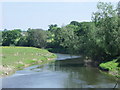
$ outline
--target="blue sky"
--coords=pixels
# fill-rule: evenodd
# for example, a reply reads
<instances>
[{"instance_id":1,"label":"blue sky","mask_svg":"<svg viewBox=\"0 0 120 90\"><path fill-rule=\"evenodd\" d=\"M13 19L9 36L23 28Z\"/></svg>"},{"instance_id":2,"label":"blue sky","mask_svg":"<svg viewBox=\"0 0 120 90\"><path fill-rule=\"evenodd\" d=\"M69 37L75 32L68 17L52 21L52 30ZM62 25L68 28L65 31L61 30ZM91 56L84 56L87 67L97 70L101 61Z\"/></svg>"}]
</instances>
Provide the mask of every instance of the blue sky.
<instances>
[{"instance_id":1,"label":"blue sky","mask_svg":"<svg viewBox=\"0 0 120 90\"><path fill-rule=\"evenodd\" d=\"M68 24L72 21L80 21L78 22L85 21L89 21L91 20L92 12L96 11L96 8L97 2L6 2L2 3L2 20L3 18L2 28L0 28L1 29L18 29L27 30L29 28L37 28L48 29L48 25L53 24L58 24L58 26L62 26Z\"/></svg>"}]
</instances>

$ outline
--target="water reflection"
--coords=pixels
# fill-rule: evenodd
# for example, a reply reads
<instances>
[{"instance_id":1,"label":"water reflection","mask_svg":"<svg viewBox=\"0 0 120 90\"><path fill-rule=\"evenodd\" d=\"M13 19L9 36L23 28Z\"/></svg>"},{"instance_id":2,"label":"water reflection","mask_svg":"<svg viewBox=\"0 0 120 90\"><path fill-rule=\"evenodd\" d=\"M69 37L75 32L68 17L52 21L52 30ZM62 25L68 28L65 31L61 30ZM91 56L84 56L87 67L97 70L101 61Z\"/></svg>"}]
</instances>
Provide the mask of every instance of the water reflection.
<instances>
[{"instance_id":1,"label":"water reflection","mask_svg":"<svg viewBox=\"0 0 120 90\"><path fill-rule=\"evenodd\" d=\"M65 85L65 87L69 87L73 88L72 87L76 88L78 87L82 88L80 87L91 88L95 88L95 87L97 88L102 87L106 88L109 87L113 88L115 83L114 77L113 79L112 79L104 74L100 73L100 72L97 68L89 67L85 67L82 60L78 59L74 59L74 60L57 61L54 64L56 65L49 65L51 69L54 69L54 71L59 71L66 72L68 73L68 77L66 82L64 79Z\"/></svg>"},{"instance_id":2,"label":"water reflection","mask_svg":"<svg viewBox=\"0 0 120 90\"><path fill-rule=\"evenodd\" d=\"M42 65L37 65L30 67L23 69L25 70L18 71L13 75L6 78L3 78L3 83L2 87L13 88L32 88L30 87L35 88L113 88L115 84L115 79L111 77L100 72L97 68L91 67L86 67L85 68L84 63L82 58L75 58L77 59L60 60L56 60L56 62L54 62ZM20 75L21 74L23 75ZM118 85L117 86L118 88Z\"/></svg>"}]
</instances>

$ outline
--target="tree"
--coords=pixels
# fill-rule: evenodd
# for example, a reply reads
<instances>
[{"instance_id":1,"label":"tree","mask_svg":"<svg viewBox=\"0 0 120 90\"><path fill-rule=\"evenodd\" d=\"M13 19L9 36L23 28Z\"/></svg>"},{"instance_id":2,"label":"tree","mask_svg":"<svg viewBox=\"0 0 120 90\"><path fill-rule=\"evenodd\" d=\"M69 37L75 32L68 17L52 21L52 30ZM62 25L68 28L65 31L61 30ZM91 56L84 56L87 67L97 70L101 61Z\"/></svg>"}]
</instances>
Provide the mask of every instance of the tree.
<instances>
[{"instance_id":1,"label":"tree","mask_svg":"<svg viewBox=\"0 0 120 90\"><path fill-rule=\"evenodd\" d=\"M82 25L78 22L76 21L72 21L71 20L70 25L78 26Z\"/></svg>"},{"instance_id":2,"label":"tree","mask_svg":"<svg viewBox=\"0 0 120 90\"><path fill-rule=\"evenodd\" d=\"M13 30L9 31L11 30L7 31L9 30L2 31L2 40L3 38L2 43L3 46L16 45L19 40L21 36L21 30L19 29L15 29Z\"/></svg>"},{"instance_id":3,"label":"tree","mask_svg":"<svg viewBox=\"0 0 120 90\"><path fill-rule=\"evenodd\" d=\"M49 25L49 27L48 31L49 31L54 33L55 29L56 31L58 27L57 28L57 24L53 24Z\"/></svg>"},{"instance_id":4,"label":"tree","mask_svg":"<svg viewBox=\"0 0 120 90\"><path fill-rule=\"evenodd\" d=\"M117 8L118 12L118 16L120 17L120 2L119 0Z\"/></svg>"},{"instance_id":5,"label":"tree","mask_svg":"<svg viewBox=\"0 0 120 90\"><path fill-rule=\"evenodd\" d=\"M17 46L28 46L28 43L27 36L21 36L21 37L17 43Z\"/></svg>"},{"instance_id":6,"label":"tree","mask_svg":"<svg viewBox=\"0 0 120 90\"><path fill-rule=\"evenodd\" d=\"M28 37L27 38L29 47L30 46L34 46L35 47L42 48L46 47L46 42L47 36L45 31L41 29L30 29L26 32L28 32Z\"/></svg>"},{"instance_id":7,"label":"tree","mask_svg":"<svg viewBox=\"0 0 120 90\"><path fill-rule=\"evenodd\" d=\"M105 59L106 57L106 59L114 57L119 55L120 53L120 30L118 25L118 21L117 10L113 8L114 7L110 4L112 3L107 3L99 2L97 6L98 10L97 12L93 13L92 19L95 24L96 27L95 31L96 29L95 33L96 37L95 35L96 39L95 38L96 42L97 46L98 44L98 49L102 49L101 50L101 54L102 52L101 57L103 57ZM99 50L98 51L97 53L99 53Z\"/></svg>"},{"instance_id":8,"label":"tree","mask_svg":"<svg viewBox=\"0 0 120 90\"><path fill-rule=\"evenodd\" d=\"M67 49L68 53L73 54L76 52L78 46L77 41L78 43L77 36L75 34L76 26L72 25L68 25L64 27L62 27L62 28L57 30L55 34L55 39L56 43L57 43L61 46Z\"/></svg>"},{"instance_id":9,"label":"tree","mask_svg":"<svg viewBox=\"0 0 120 90\"><path fill-rule=\"evenodd\" d=\"M2 46L2 31L0 31L0 46Z\"/></svg>"}]
</instances>

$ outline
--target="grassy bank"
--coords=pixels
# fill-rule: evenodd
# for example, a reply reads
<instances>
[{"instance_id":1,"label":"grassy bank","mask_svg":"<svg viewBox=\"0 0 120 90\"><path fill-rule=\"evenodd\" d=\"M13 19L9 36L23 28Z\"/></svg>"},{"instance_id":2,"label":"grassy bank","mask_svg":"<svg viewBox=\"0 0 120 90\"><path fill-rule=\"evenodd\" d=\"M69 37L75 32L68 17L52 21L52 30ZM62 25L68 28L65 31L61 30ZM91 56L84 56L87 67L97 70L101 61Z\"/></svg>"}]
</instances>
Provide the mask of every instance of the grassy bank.
<instances>
[{"instance_id":1,"label":"grassy bank","mask_svg":"<svg viewBox=\"0 0 120 90\"><path fill-rule=\"evenodd\" d=\"M0 47L1 50L2 48L2 52L0 54L2 57L2 64L0 64L0 76L3 76L11 74L17 70L22 69L28 66L36 64L43 64L49 61L55 60L53 59L56 58L56 55L52 53L51 53L44 49L40 49L31 47Z\"/></svg>"},{"instance_id":2,"label":"grassy bank","mask_svg":"<svg viewBox=\"0 0 120 90\"><path fill-rule=\"evenodd\" d=\"M101 63L99 66L104 69L108 69L108 73L114 76L119 77L120 77L120 69L118 61L118 59L114 59L114 60L106 62L107 63Z\"/></svg>"}]
</instances>

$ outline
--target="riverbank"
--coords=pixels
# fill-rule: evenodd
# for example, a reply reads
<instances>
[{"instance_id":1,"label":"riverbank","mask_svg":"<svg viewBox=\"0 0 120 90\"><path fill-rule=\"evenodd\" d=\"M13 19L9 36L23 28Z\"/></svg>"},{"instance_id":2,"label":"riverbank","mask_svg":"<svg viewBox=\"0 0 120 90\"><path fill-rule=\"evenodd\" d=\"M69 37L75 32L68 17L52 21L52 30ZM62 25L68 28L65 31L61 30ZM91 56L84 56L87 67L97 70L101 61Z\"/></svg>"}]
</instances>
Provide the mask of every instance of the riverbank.
<instances>
[{"instance_id":1,"label":"riverbank","mask_svg":"<svg viewBox=\"0 0 120 90\"><path fill-rule=\"evenodd\" d=\"M89 59L87 59L83 58L84 62L84 65L87 67L92 67L90 66L95 67L97 68L104 73L109 74L111 76L120 78L120 65L119 61L120 63L120 58L111 60L111 61L104 62L104 63L96 61Z\"/></svg>"},{"instance_id":2,"label":"riverbank","mask_svg":"<svg viewBox=\"0 0 120 90\"><path fill-rule=\"evenodd\" d=\"M116 82L116 78L110 76L100 72L97 68L91 67L85 67L83 63L83 59L81 58L74 58L68 59L66 60L66 54L55 54L57 55L57 59L55 62L46 64L38 65L31 66L22 70L18 71L14 74L11 76L6 77L8 78L2 78L2 88L47 88L45 87L50 88L112 88L114 87ZM116 88L120 87L118 85L119 83L120 85L120 81L117 85ZM65 58L64 60L61 60L61 58Z\"/></svg>"},{"instance_id":3,"label":"riverbank","mask_svg":"<svg viewBox=\"0 0 120 90\"><path fill-rule=\"evenodd\" d=\"M0 55L2 58L2 64L0 64L0 77L1 77L12 74L13 73L17 70L19 70L32 65L38 64L42 64L46 63L50 61L53 61L56 57L56 55L44 49L40 49L32 47L0 47L0 48L2 51L1 53L0 51Z\"/></svg>"},{"instance_id":4,"label":"riverbank","mask_svg":"<svg viewBox=\"0 0 120 90\"><path fill-rule=\"evenodd\" d=\"M106 71L111 75L116 77L120 77L120 67L118 61L118 59L114 59L114 60L103 63L99 64L99 66L102 71Z\"/></svg>"},{"instance_id":5,"label":"riverbank","mask_svg":"<svg viewBox=\"0 0 120 90\"><path fill-rule=\"evenodd\" d=\"M116 77L120 77L120 68L119 64L118 59L106 62L107 63L101 63L100 61L98 62L97 60L93 60L85 57L85 56L80 57L84 60L84 65L87 67L92 67L90 66L95 67L96 67L103 72L108 73L108 74L113 76ZM66 51L64 49L56 48L47 48L48 51L55 53L59 53L68 54L68 52L64 52Z\"/></svg>"},{"instance_id":6,"label":"riverbank","mask_svg":"<svg viewBox=\"0 0 120 90\"><path fill-rule=\"evenodd\" d=\"M68 54L70 53L64 48L45 48L50 52L55 53Z\"/></svg>"}]
</instances>

